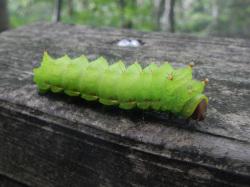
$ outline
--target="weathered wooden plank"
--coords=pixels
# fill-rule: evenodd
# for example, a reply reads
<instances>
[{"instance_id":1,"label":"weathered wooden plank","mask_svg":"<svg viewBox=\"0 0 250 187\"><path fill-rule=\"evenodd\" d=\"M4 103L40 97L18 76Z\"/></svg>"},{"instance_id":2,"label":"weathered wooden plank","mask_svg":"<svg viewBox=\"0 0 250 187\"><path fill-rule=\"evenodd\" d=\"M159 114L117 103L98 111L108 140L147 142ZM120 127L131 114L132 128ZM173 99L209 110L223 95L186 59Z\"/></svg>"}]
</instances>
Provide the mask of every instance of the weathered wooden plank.
<instances>
[{"instance_id":1,"label":"weathered wooden plank","mask_svg":"<svg viewBox=\"0 0 250 187\"><path fill-rule=\"evenodd\" d=\"M189 36L157 33L145 33L133 31L108 29L93 29L88 27L59 24L37 24L0 34L0 118L0 137L1 147L0 158L0 173L30 186L57 186L68 185L77 186L82 185L95 186L99 185L108 186L159 186L169 184L180 186L184 184L189 185L250 185L250 111L249 107L250 103L250 40L219 38L198 38ZM206 91L210 99L207 118L204 122L185 125L166 119L159 114L127 112L116 109L103 107L99 104L85 102L80 99L72 98L62 95L39 95L32 80L32 69L39 64L44 50L48 51L53 55L58 57L66 53L73 57L85 54L92 59L102 55L112 62L122 59L130 63L136 60L145 65L153 61L160 62L166 60L172 61L175 66L181 66L193 61L197 64L194 68L195 77L200 79L207 77L211 80ZM117 47L116 42L120 39L128 37L136 38L142 41L143 45L137 48Z\"/></svg>"},{"instance_id":2,"label":"weathered wooden plank","mask_svg":"<svg viewBox=\"0 0 250 187\"><path fill-rule=\"evenodd\" d=\"M4 176L0 175L0 186L3 187L27 187L27 186L20 183L16 182L9 178Z\"/></svg>"}]
</instances>

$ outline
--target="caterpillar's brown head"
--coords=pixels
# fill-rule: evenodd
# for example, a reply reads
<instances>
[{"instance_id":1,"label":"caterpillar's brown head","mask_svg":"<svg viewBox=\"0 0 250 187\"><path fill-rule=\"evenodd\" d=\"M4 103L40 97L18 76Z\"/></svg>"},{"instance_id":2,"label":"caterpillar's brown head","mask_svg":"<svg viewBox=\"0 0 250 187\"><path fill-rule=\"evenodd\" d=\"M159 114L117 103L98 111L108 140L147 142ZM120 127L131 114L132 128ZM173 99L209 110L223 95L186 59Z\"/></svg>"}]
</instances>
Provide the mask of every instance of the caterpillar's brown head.
<instances>
[{"instance_id":1,"label":"caterpillar's brown head","mask_svg":"<svg viewBox=\"0 0 250 187\"><path fill-rule=\"evenodd\" d=\"M193 119L199 121L201 121L205 119L207 107L207 103L205 99L203 99L197 106L191 117Z\"/></svg>"},{"instance_id":2,"label":"caterpillar's brown head","mask_svg":"<svg viewBox=\"0 0 250 187\"><path fill-rule=\"evenodd\" d=\"M205 119L207 107L207 103L205 99L202 99L198 105L197 106L195 110L191 116L192 119L199 121L203 121ZM209 81L207 77L206 79L202 81L205 85L207 85Z\"/></svg>"}]
</instances>

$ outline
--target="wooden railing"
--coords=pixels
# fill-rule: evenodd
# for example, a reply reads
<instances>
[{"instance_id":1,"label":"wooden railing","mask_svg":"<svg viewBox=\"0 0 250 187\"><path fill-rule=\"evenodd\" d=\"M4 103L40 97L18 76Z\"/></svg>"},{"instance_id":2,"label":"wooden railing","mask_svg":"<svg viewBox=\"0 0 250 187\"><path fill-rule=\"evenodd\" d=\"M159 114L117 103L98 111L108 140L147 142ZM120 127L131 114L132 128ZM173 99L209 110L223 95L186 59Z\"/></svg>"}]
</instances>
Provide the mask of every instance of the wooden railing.
<instances>
[{"instance_id":1,"label":"wooden railing","mask_svg":"<svg viewBox=\"0 0 250 187\"><path fill-rule=\"evenodd\" d=\"M250 40L216 38L199 38L182 35L155 33L145 33L125 30L105 29L92 29L87 27L58 24L37 24L5 32L0 35L0 165L0 175L28 186L173 186L250 186L250 91ZM190 124L180 123L174 119L170 120L163 114L158 114L134 112L125 112L118 109L107 109L98 104L86 102L80 99L55 94L39 95L33 80L32 68L39 66L44 50L57 57L67 54L74 57L84 54L93 59L99 56L104 56L111 62L121 59L128 63L136 60L144 66L153 61L158 63L168 60L175 66L182 66L194 62L194 75L198 80L208 76L210 80L205 92L209 98L209 103L206 121L197 123L193 120ZM136 47L117 46L117 42L131 37L142 43Z\"/></svg>"}]
</instances>

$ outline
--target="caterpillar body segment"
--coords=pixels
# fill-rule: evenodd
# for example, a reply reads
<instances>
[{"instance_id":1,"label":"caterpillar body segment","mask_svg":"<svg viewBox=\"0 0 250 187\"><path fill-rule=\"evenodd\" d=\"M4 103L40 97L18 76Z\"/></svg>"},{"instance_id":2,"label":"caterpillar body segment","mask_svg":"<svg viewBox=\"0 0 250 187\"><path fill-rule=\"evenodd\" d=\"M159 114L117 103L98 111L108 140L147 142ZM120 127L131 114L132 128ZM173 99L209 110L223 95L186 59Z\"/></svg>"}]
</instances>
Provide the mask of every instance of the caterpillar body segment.
<instances>
[{"instance_id":1,"label":"caterpillar body segment","mask_svg":"<svg viewBox=\"0 0 250 187\"><path fill-rule=\"evenodd\" d=\"M192 118L198 120L203 120L208 101L207 97L203 93L205 85L208 81L198 81L192 79L192 66L188 66L180 69L175 69L168 63L158 66L155 64L151 64L143 69L138 62L126 67L122 61L109 65L106 59L102 57L90 62L84 55L74 59L70 59L67 55L57 59L53 59L45 51L42 62L40 67L34 69L34 80L40 92L46 92L50 90L55 93L62 92L70 96L79 96L86 100L91 101L97 100L104 105L116 105L123 109L131 109L137 107L144 110L147 109L170 112L185 118Z\"/></svg>"}]
</instances>

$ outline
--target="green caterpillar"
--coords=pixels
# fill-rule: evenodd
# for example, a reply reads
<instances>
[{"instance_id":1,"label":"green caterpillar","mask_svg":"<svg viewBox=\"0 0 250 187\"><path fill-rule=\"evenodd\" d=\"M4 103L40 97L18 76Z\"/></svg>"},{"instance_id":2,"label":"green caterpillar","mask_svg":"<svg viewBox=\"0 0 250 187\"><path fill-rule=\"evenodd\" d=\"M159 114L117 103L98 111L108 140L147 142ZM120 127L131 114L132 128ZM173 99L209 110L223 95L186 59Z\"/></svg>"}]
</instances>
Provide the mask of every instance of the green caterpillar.
<instances>
[{"instance_id":1,"label":"green caterpillar","mask_svg":"<svg viewBox=\"0 0 250 187\"><path fill-rule=\"evenodd\" d=\"M208 101L207 97L203 93L205 85L208 81L198 81L192 79L192 65L179 69L175 69L168 63L158 66L152 63L143 69L138 63L134 63L126 68L122 61L109 65L105 58L101 57L91 62L90 63L84 55L74 59L70 59L67 55L57 59L53 59L45 51L42 62L40 67L34 69L34 80L40 92L46 92L50 90L55 93L62 92L70 96L80 96L84 99L90 101L99 100L99 102L105 105L117 105L122 109L130 109L137 107L144 110L147 109L170 112L187 119L190 118L203 121Z\"/></svg>"}]
</instances>

